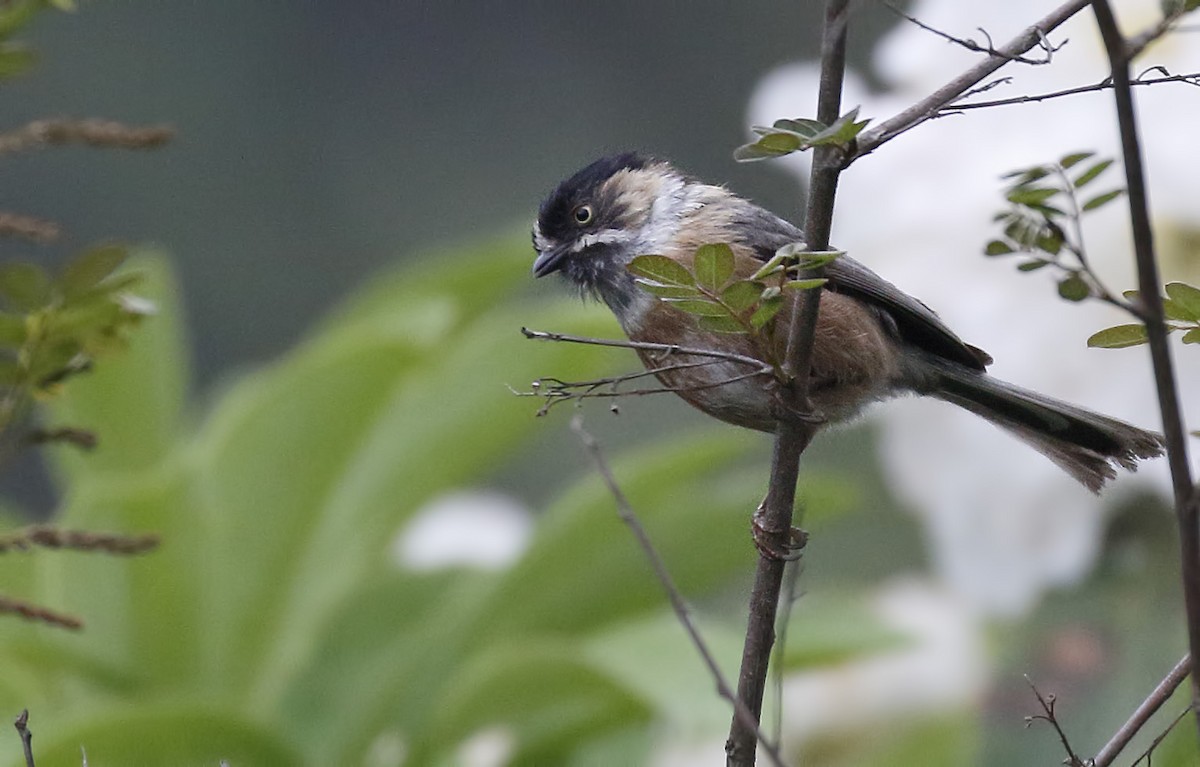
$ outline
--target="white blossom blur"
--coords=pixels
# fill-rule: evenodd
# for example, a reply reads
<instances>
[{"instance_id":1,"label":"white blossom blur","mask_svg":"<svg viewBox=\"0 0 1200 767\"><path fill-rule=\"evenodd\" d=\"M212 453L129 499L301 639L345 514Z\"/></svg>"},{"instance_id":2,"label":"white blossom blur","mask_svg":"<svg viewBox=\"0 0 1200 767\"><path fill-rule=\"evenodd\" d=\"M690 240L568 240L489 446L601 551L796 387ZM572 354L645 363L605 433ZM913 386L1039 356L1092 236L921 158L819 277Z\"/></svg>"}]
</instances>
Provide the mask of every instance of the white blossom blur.
<instances>
[{"instance_id":1,"label":"white blossom blur","mask_svg":"<svg viewBox=\"0 0 1200 767\"><path fill-rule=\"evenodd\" d=\"M1057 298L1049 269L1028 275L1015 271L1016 260L983 258L981 246L997 232L990 216L1003 207L1001 174L1085 149L1120 158L1112 92L1103 91L1032 104L973 111L930 121L855 163L841 178L833 242L933 308L966 340L988 350L997 360L990 372L1002 378L1154 429L1161 427L1145 348L1116 351L1088 350L1084 341L1094 330L1131 320L1097 301L1073 305ZM910 400L881 406L883 464L893 491L924 521L938 572L980 609L1014 614L1029 607L1045 588L1079 580L1095 560L1104 522L1100 503L1039 454L978 418L936 401ZM1153 214L1164 279L1200 282L1200 153L1195 148L1200 89L1184 83L1135 88ZM849 77L843 112L856 105L877 123L921 99L979 59L977 55L903 21L879 43L873 58L873 74L884 90L870 93L861 77ZM1107 59L1090 13L1083 12L1048 37L1061 47L1047 66L1008 65L995 75L1014 78L976 99L1029 95L1096 83L1107 77ZM919 0L910 14L939 30L983 42L982 27L998 46L1051 10L1048 2L963 3L956 0ZM1085 218L1084 238L1094 267L1114 292L1135 286L1127 208L1115 202ZM776 118L812 115L818 65L807 61L782 67L762 80L749 106L751 124L769 124ZM1134 74L1157 64L1174 73L1200 72L1200 39L1185 30L1152 46L1135 63ZM1115 4L1125 31L1136 33L1158 19L1156 0L1124 0ZM1108 499L1140 483L1167 490L1165 461L1155 461L1113 484ZM1200 352L1174 344L1180 381L1198 380ZM1097 193L1125 184L1119 162L1090 187ZM807 179L807 157L774 161ZM1184 407L1195 427L1200 409L1183 385Z\"/></svg>"},{"instance_id":2,"label":"white blossom blur","mask_svg":"<svg viewBox=\"0 0 1200 767\"><path fill-rule=\"evenodd\" d=\"M400 532L393 545L393 561L400 567L420 571L462 566L493 570L507 567L523 555L533 531L533 519L528 509L513 498L497 492L471 491L458 491L434 498L417 512Z\"/></svg>"}]
</instances>

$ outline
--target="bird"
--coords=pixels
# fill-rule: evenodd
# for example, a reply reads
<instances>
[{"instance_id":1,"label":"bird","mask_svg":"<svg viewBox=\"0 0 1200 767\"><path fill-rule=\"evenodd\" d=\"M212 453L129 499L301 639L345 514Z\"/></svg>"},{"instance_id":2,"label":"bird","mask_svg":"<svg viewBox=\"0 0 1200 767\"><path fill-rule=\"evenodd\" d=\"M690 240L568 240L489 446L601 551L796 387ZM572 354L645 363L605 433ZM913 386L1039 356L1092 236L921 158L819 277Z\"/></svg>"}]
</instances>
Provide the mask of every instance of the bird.
<instances>
[{"instance_id":1,"label":"bird","mask_svg":"<svg viewBox=\"0 0 1200 767\"><path fill-rule=\"evenodd\" d=\"M667 388L704 413L725 422L763 432L775 432L784 418L814 419L781 406L779 382L766 365L786 333L729 333L706 328L698 317L644 289L628 266L639 255L661 255L690 269L701 246L724 243L734 254L734 277L744 279L756 273L782 246L805 241L802 229L721 186L703 182L662 159L633 151L598 158L558 184L542 203L532 230L535 278L558 272L584 296L598 299L611 310L648 370ZM1161 456L1164 442L1158 434L1007 382L986 373L992 357L960 339L933 310L846 254L825 263L811 358L808 397L822 425L850 421L872 403L909 394L931 397L956 405L995 424L1036 449L1095 494L1116 475L1117 466L1134 471L1138 460ZM760 370L746 369L746 357L764 363ZM787 290L784 302L795 301L799 291ZM708 351L714 356L687 354L679 350ZM771 322L782 322L789 313L785 308Z\"/></svg>"}]
</instances>

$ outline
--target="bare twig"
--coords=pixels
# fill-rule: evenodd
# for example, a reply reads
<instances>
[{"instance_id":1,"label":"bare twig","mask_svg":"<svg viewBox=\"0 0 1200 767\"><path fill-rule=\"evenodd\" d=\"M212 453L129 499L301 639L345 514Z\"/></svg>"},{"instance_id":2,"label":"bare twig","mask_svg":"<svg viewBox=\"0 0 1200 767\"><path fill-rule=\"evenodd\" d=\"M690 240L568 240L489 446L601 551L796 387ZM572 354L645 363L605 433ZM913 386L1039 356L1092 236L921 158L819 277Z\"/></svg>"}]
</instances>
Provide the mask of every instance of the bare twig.
<instances>
[{"instance_id":1,"label":"bare twig","mask_svg":"<svg viewBox=\"0 0 1200 767\"><path fill-rule=\"evenodd\" d=\"M1070 96L1107 90L1114 87L1110 78L1099 83L1040 94L1019 96L1010 98L966 103L955 101L941 107L935 117L941 117L971 110L1040 102ZM1143 76L1130 82L1130 84L1136 86L1178 82L1200 87L1200 72L1181 75L1164 74L1158 77L1148 78Z\"/></svg>"},{"instance_id":2,"label":"bare twig","mask_svg":"<svg viewBox=\"0 0 1200 767\"><path fill-rule=\"evenodd\" d=\"M684 628L716 683L719 694L733 705L735 718L741 720L754 734L777 767L782 767L783 761L775 745L768 741L760 730L753 714L735 694L692 619L689 605L674 583L667 567L616 480L595 437L584 429L581 416L577 415L571 420L571 427L586 448L605 485L615 500L620 518L630 528L666 593L677 618Z\"/></svg>"},{"instance_id":3,"label":"bare twig","mask_svg":"<svg viewBox=\"0 0 1200 767\"><path fill-rule=\"evenodd\" d=\"M778 556L770 556L762 545L750 598L748 621L738 685L738 696L754 714L755 721L761 721L761 711L775 630L779 599L786 562ZM769 550L782 551L790 545L793 512L800 457L816 433L813 422L805 419L782 417L775 438L768 494L753 522ZM812 413L808 392L813 344L821 290L809 290L796 301L789 319L786 351L782 366L786 386L781 392L786 410L796 413ZM844 70L849 13L849 0L827 0L823 31L817 119L828 125L839 119ZM827 250L838 176L843 165L842 148L824 144L815 148L805 225L806 241L811 251ZM754 732L735 716L726 745L727 765L738 767L755 764Z\"/></svg>"},{"instance_id":4,"label":"bare twig","mask_svg":"<svg viewBox=\"0 0 1200 767\"><path fill-rule=\"evenodd\" d=\"M1091 762L1089 767L1109 767L1120 753L1148 721L1170 697L1191 671L1191 655L1185 655L1137 708L1126 722L1100 750Z\"/></svg>"},{"instance_id":5,"label":"bare twig","mask_svg":"<svg viewBox=\"0 0 1200 767\"><path fill-rule=\"evenodd\" d=\"M1130 767L1137 767L1144 759L1150 767L1151 756L1154 751L1173 730L1194 708L1189 704L1153 739L1149 745L1135 760Z\"/></svg>"},{"instance_id":6,"label":"bare twig","mask_svg":"<svg viewBox=\"0 0 1200 767\"><path fill-rule=\"evenodd\" d=\"M130 535L73 530L65 530L45 525L37 525L0 537L0 553L11 551L27 551L35 547L99 552L118 555L135 555L144 553L156 548L160 540L156 534Z\"/></svg>"},{"instance_id":7,"label":"bare twig","mask_svg":"<svg viewBox=\"0 0 1200 767\"><path fill-rule=\"evenodd\" d=\"M1029 716L1025 719L1026 727L1039 720L1049 723L1056 732L1067 755L1063 762L1070 767L1085 767L1085 763L1074 751L1065 733L1056 718L1055 710L1057 699L1053 693L1044 697L1027 675L1026 680L1033 691L1044 713Z\"/></svg>"},{"instance_id":8,"label":"bare twig","mask_svg":"<svg viewBox=\"0 0 1200 767\"><path fill-rule=\"evenodd\" d=\"M759 369L771 371L770 367L761 360L739 354L709 349L694 348L668 344L584 337L552 332L539 331L522 327L521 332L528 339L575 343L661 352L667 354L674 354L706 357L744 364ZM810 293L816 291L805 291Z\"/></svg>"},{"instance_id":9,"label":"bare twig","mask_svg":"<svg viewBox=\"0 0 1200 767\"><path fill-rule=\"evenodd\" d=\"M74 616L57 612L20 600L0 595L0 614L14 614L33 622L38 622L73 630L80 630L84 625L82 620Z\"/></svg>"},{"instance_id":10,"label":"bare twig","mask_svg":"<svg viewBox=\"0 0 1200 767\"><path fill-rule=\"evenodd\" d=\"M32 741L32 734L28 728L28 710L24 709L21 713L14 721L14 725L19 734L22 743L26 765L28 767L35 767L31 741Z\"/></svg>"},{"instance_id":11,"label":"bare twig","mask_svg":"<svg viewBox=\"0 0 1200 767\"><path fill-rule=\"evenodd\" d=\"M950 81L926 98L860 135L858 139L856 151L846 158L847 164L875 150L888 141L937 115L941 109L1019 55L1042 43L1048 33L1088 6L1090 0L1069 0L968 71Z\"/></svg>"},{"instance_id":12,"label":"bare twig","mask_svg":"<svg viewBox=\"0 0 1200 767\"><path fill-rule=\"evenodd\" d=\"M60 236L61 232L59 225L54 222L30 216L4 211L0 211L0 237L13 237L28 240L38 244L44 244L54 241Z\"/></svg>"},{"instance_id":13,"label":"bare twig","mask_svg":"<svg viewBox=\"0 0 1200 767\"><path fill-rule=\"evenodd\" d=\"M168 142L174 133L173 127L162 125L136 127L109 120L57 118L33 121L16 130L0 134L0 154L8 153L54 145L80 144L97 148L150 149L159 147Z\"/></svg>"},{"instance_id":14,"label":"bare twig","mask_svg":"<svg viewBox=\"0 0 1200 767\"><path fill-rule=\"evenodd\" d=\"M1161 301L1142 302L1172 482L1181 549L1181 569L1191 658L1200 657L1200 505L1194 502L1196 493L1188 460L1186 434L1167 337L1167 330ZM1122 36L1107 0L1093 0L1092 6L1108 56L1113 83L1126 177L1127 194L1141 297L1157 296L1161 284L1154 246L1140 145L1129 74L1130 50ZM1192 675L1192 702L1194 709L1200 700L1200 682ZM1200 715L1198 711L1197 728L1200 732Z\"/></svg>"},{"instance_id":15,"label":"bare twig","mask_svg":"<svg viewBox=\"0 0 1200 767\"><path fill-rule=\"evenodd\" d=\"M922 29L970 51L1004 57L1014 62L1037 66L1051 63L1054 54L1070 41L1065 41L1057 46L1053 45L1043 36L1039 44L1045 54L1045 58L1035 59L1019 55L1007 55L1003 52L994 48L990 35L982 28L978 30L987 40L986 45L982 45L971 39L957 37L927 24L907 13L890 0L879 0L882 4L895 14Z\"/></svg>"}]
</instances>

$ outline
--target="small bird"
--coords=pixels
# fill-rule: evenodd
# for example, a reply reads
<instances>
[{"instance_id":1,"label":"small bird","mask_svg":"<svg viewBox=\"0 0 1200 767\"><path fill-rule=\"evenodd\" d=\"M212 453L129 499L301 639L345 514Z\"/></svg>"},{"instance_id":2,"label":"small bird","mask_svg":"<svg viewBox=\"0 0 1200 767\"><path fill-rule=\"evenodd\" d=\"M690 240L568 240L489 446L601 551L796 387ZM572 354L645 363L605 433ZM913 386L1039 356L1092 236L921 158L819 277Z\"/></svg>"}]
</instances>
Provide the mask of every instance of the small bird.
<instances>
[{"instance_id":1,"label":"small bird","mask_svg":"<svg viewBox=\"0 0 1200 767\"><path fill-rule=\"evenodd\" d=\"M644 290L627 267L638 255L657 254L689 267L701 245L724 242L734 251L736 278L749 278L784 245L805 241L801 229L723 188L686 175L665 161L632 152L598 159L559 184L541 205L533 231L535 278L559 271L585 295L599 298L612 310L629 340L725 353L729 359L675 353L666 361L662 352L638 348L642 361L666 387L709 416L747 428L773 433L781 418L798 417L780 406L778 382L768 371L751 374L732 355L766 360L761 341L748 333L715 332L701 327L696 317ZM933 311L845 254L826 264L812 353L809 398L823 422L849 420L873 402L909 393L937 398L961 407L1005 429L1038 450L1094 493L1115 476L1115 465L1134 471L1137 460L1162 455L1162 437L1131 425L999 380L985 373L992 357L961 340ZM788 301L794 301L797 291L787 290ZM776 317L788 317L787 305Z\"/></svg>"}]
</instances>

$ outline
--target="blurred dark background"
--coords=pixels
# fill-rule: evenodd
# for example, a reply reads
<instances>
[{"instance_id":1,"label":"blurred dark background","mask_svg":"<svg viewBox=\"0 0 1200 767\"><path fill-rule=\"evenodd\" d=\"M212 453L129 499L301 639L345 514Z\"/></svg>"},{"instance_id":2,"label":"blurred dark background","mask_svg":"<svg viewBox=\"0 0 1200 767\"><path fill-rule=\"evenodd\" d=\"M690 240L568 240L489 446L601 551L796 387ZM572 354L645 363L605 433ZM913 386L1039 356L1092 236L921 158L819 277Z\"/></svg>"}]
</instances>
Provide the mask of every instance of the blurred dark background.
<instances>
[{"instance_id":1,"label":"blurred dark background","mask_svg":"<svg viewBox=\"0 0 1200 767\"><path fill-rule=\"evenodd\" d=\"M194 339L197 379L204 385L230 368L270 358L289 346L329 305L378 268L420 255L434 244L452 244L526 226L551 185L600 153L635 148L664 155L703 177L728 184L779 211L796 210L795 183L763 165L737 166L729 154L747 135L743 109L756 80L778 63L815 55L820 4L763 2L632 3L250 3L84 2L75 14L42 13L24 37L41 55L34 73L7 86L2 128L47 116L102 117L133 123L171 123L179 133L167 149L143 153L59 149L6 157L0 207L62 221L67 233L56 257L103 238L158 242L174 255L181 270ZM861 61L890 16L874 12L857 19L851 54ZM813 94L797 93L797 114L807 113Z\"/></svg>"}]
</instances>

